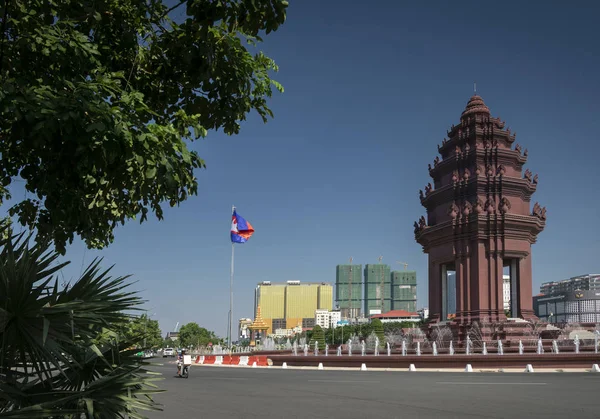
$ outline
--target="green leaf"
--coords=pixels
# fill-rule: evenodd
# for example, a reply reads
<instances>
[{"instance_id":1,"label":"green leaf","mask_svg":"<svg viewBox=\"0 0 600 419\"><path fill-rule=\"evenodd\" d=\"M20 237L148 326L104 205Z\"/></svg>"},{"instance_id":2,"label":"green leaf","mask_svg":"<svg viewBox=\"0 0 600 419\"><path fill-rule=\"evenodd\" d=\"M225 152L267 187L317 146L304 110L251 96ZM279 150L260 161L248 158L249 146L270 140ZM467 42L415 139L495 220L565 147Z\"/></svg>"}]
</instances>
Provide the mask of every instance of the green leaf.
<instances>
[{"instance_id":1,"label":"green leaf","mask_svg":"<svg viewBox=\"0 0 600 419\"><path fill-rule=\"evenodd\" d=\"M50 322L45 316L43 319L43 336L42 341L45 346L50 326Z\"/></svg>"},{"instance_id":2,"label":"green leaf","mask_svg":"<svg viewBox=\"0 0 600 419\"><path fill-rule=\"evenodd\" d=\"M105 124L101 122L97 122L87 126L86 131L86 132L97 131L104 131L105 129Z\"/></svg>"},{"instance_id":3,"label":"green leaf","mask_svg":"<svg viewBox=\"0 0 600 419\"><path fill-rule=\"evenodd\" d=\"M207 136L209 130L223 130L228 134L238 134L249 113L257 113L265 122L274 115L267 103L274 90L283 91L283 87L270 77L278 68L272 59L256 51L263 31L267 33L277 30L285 20L288 3L282 0L224 1L198 0L185 2L186 19L176 23L166 16L165 1L131 2L124 1L94 2L79 0L40 2L16 2L15 10L9 9L10 26L20 35L4 39L3 47L14 59L3 62L2 70L10 77L4 79L0 90L1 176L10 179L0 190L0 202L5 201L16 176L29 166L36 168L25 180L25 189L41 203L35 205L26 199L17 200L9 210L21 224L37 232L36 241L52 240L61 251L78 235L88 247L101 248L113 242L115 226L133 219L145 220L152 211L159 219L163 216L161 204L177 204L198 192L197 167L207 167L196 154L183 151L190 141Z\"/></svg>"},{"instance_id":4,"label":"green leaf","mask_svg":"<svg viewBox=\"0 0 600 419\"><path fill-rule=\"evenodd\" d=\"M152 179L155 177L156 173L156 167L150 167L146 169L145 175L146 179Z\"/></svg>"}]
</instances>

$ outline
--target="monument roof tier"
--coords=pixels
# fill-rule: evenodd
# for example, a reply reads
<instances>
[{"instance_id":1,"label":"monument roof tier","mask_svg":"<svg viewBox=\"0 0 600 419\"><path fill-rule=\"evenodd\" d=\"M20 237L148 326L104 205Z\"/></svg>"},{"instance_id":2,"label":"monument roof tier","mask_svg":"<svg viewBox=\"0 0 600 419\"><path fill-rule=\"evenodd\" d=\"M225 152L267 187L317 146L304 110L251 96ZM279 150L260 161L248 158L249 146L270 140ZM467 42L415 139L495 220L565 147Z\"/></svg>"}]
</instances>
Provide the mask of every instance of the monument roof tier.
<instances>
[{"instance_id":1,"label":"monument roof tier","mask_svg":"<svg viewBox=\"0 0 600 419\"><path fill-rule=\"evenodd\" d=\"M490 117L490 110L485 104L482 98L477 95L473 95L468 102L466 107L461 116L461 120L466 117L470 115L477 114L484 114Z\"/></svg>"}]
</instances>

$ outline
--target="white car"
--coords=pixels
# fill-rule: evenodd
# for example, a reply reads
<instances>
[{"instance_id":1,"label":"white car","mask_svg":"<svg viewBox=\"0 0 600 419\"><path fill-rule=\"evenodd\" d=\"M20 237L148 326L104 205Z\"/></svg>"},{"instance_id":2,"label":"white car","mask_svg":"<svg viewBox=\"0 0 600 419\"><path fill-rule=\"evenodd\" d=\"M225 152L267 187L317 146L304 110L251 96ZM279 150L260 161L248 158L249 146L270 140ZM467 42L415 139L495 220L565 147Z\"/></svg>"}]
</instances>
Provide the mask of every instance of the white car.
<instances>
[{"instance_id":1,"label":"white car","mask_svg":"<svg viewBox=\"0 0 600 419\"><path fill-rule=\"evenodd\" d=\"M174 349L172 348L165 348L163 351L163 357L174 357L175 355Z\"/></svg>"}]
</instances>

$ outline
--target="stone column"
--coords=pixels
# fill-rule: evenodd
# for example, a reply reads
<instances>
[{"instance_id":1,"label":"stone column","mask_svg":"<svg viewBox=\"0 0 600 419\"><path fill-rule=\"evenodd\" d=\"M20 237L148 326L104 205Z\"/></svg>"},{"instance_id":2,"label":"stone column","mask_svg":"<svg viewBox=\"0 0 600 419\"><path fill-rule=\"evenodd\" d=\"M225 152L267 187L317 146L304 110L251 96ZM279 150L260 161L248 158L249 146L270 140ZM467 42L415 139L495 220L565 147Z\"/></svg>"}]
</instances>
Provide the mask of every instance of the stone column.
<instances>
[{"instance_id":1,"label":"stone column","mask_svg":"<svg viewBox=\"0 0 600 419\"><path fill-rule=\"evenodd\" d=\"M533 311L532 290L532 276L531 253L528 253L528 255L520 260L519 264L519 282L520 284L519 288L520 292L519 299L519 308L520 310L519 317L528 320L538 320Z\"/></svg>"},{"instance_id":2,"label":"stone column","mask_svg":"<svg viewBox=\"0 0 600 419\"><path fill-rule=\"evenodd\" d=\"M503 295L503 282L504 266L503 259L499 251L498 253L497 251L495 259L496 268L495 281L495 291L496 295L495 302L495 312L490 320L491 321L502 321L506 320L506 316L504 312Z\"/></svg>"},{"instance_id":3,"label":"stone column","mask_svg":"<svg viewBox=\"0 0 600 419\"><path fill-rule=\"evenodd\" d=\"M448 311L448 277L447 266L446 264L442 264L439 269L440 273L441 281L441 292L440 294L441 298L441 302L440 321L447 321Z\"/></svg>"},{"instance_id":4,"label":"stone column","mask_svg":"<svg viewBox=\"0 0 600 419\"><path fill-rule=\"evenodd\" d=\"M456 321L460 323L464 323L465 311L465 304L466 300L465 289L465 283L466 279L465 274L465 258L461 256L458 256L455 261L456 299Z\"/></svg>"},{"instance_id":5,"label":"stone column","mask_svg":"<svg viewBox=\"0 0 600 419\"><path fill-rule=\"evenodd\" d=\"M441 288L441 269L438 264L430 260L429 265L428 274L429 272L429 295L430 317L434 322L438 321L442 321L441 316L442 309Z\"/></svg>"}]
</instances>

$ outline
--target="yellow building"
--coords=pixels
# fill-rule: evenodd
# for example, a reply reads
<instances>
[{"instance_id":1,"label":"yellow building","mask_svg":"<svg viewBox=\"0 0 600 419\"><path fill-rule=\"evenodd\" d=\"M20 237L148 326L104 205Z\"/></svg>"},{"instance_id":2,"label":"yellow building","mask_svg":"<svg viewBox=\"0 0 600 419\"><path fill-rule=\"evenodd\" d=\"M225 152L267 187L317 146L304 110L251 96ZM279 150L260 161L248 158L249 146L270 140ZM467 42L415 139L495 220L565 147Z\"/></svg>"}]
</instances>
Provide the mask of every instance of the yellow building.
<instances>
[{"instance_id":1,"label":"yellow building","mask_svg":"<svg viewBox=\"0 0 600 419\"><path fill-rule=\"evenodd\" d=\"M257 285L255 292L255 310L260 305L264 322L269 326L268 334L274 333L278 329L292 329L298 326L309 328L314 326L316 309L332 310L333 304L333 288L331 284L325 283L302 283L298 281L288 281L284 283L272 283L268 281L263 281Z\"/></svg>"}]
</instances>

